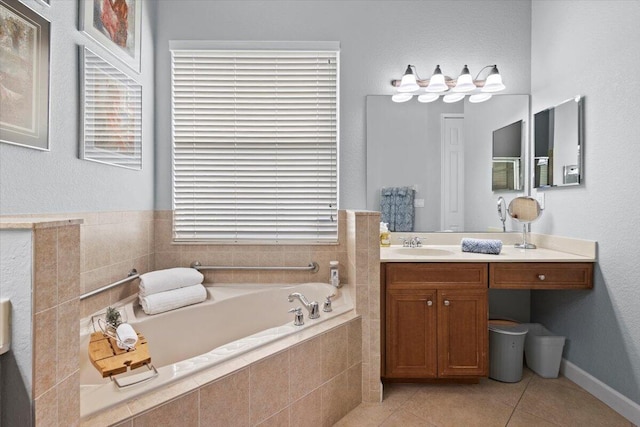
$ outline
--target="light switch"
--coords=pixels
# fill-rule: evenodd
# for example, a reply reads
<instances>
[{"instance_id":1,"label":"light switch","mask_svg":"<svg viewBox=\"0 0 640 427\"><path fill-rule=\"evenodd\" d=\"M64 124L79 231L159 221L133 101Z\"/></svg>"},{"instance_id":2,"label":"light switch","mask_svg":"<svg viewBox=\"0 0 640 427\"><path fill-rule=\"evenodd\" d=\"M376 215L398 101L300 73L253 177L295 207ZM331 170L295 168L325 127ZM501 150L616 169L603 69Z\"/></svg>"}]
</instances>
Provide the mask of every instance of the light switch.
<instances>
[{"instance_id":1,"label":"light switch","mask_svg":"<svg viewBox=\"0 0 640 427\"><path fill-rule=\"evenodd\" d=\"M414 207L418 207L423 208L425 205L425 200L423 199L414 199Z\"/></svg>"}]
</instances>

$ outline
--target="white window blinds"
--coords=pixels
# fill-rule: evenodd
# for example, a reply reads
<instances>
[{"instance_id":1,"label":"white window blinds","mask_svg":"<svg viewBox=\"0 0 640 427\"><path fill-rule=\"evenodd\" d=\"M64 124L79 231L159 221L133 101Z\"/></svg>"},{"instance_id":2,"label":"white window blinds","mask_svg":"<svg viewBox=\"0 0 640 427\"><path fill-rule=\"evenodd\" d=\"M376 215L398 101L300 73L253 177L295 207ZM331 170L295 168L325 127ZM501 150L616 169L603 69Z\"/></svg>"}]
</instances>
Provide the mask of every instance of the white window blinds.
<instances>
[{"instance_id":1,"label":"white window blinds","mask_svg":"<svg viewBox=\"0 0 640 427\"><path fill-rule=\"evenodd\" d=\"M179 49L172 48L172 105L174 237L175 241L208 241L229 240L247 242L337 242L337 141L338 51Z\"/></svg>"}]
</instances>

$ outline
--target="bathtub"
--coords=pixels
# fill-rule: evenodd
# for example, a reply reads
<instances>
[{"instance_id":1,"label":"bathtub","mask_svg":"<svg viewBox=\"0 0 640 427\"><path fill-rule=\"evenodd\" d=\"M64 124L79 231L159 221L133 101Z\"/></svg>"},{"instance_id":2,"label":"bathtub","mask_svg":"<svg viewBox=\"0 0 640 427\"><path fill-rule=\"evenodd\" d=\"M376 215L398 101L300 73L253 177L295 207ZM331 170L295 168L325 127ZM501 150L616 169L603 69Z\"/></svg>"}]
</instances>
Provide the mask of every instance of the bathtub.
<instances>
[{"instance_id":1,"label":"bathtub","mask_svg":"<svg viewBox=\"0 0 640 427\"><path fill-rule=\"evenodd\" d=\"M102 377L88 359L88 346L90 334L97 328L96 315L81 320L80 345L80 395L81 417L86 417L160 388L170 383L234 358L252 350L292 335L312 332L314 326L353 310L353 302L347 287L339 289L324 283L306 283L295 285L218 284L207 286L207 300L202 303L155 315L145 315L137 301L137 296L130 297L117 304L124 320L147 339L152 363L157 370L157 375L143 367L117 376L119 381L124 384L152 377L147 381L121 388L108 378ZM309 319L308 311L303 307L305 325L293 326L293 313L287 312L292 308L301 306L300 301L288 302L287 296L293 292L300 292L310 301L318 301L321 308L319 319ZM332 299L332 312L322 312L322 305L327 295L336 294Z\"/></svg>"}]
</instances>

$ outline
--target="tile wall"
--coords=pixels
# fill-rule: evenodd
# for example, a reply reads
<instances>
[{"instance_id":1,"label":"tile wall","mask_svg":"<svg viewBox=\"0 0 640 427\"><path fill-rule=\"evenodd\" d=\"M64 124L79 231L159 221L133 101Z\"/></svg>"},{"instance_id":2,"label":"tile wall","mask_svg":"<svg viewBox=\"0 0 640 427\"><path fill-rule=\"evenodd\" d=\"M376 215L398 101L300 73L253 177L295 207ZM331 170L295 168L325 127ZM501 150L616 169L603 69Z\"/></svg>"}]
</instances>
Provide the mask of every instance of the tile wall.
<instances>
[{"instance_id":1,"label":"tile wall","mask_svg":"<svg viewBox=\"0 0 640 427\"><path fill-rule=\"evenodd\" d=\"M55 227L40 226L33 229L33 363L32 398L34 402L34 415L35 425L39 427L52 426L77 426L79 410L79 367L78 358L79 338L80 244L80 224Z\"/></svg>"}]
</instances>

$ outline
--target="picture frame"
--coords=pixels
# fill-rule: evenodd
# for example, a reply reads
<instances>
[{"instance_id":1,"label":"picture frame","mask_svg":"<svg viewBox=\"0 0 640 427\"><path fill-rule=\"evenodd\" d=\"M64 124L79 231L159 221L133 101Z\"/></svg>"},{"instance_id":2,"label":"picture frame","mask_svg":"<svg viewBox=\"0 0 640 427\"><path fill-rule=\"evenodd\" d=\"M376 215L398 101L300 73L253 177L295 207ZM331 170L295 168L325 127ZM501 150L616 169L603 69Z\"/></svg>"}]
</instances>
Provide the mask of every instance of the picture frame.
<instances>
[{"instance_id":1,"label":"picture frame","mask_svg":"<svg viewBox=\"0 0 640 427\"><path fill-rule=\"evenodd\" d=\"M141 72L141 26L142 0L79 0L79 29L105 48L121 61L137 73Z\"/></svg>"},{"instance_id":2,"label":"picture frame","mask_svg":"<svg viewBox=\"0 0 640 427\"><path fill-rule=\"evenodd\" d=\"M17 0L0 0L0 142L11 144L49 152L49 115L50 93L50 22Z\"/></svg>"},{"instance_id":3,"label":"picture frame","mask_svg":"<svg viewBox=\"0 0 640 427\"><path fill-rule=\"evenodd\" d=\"M142 170L142 85L126 73L84 46L80 46L81 121L79 158L86 160L136 170Z\"/></svg>"}]
</instances>

